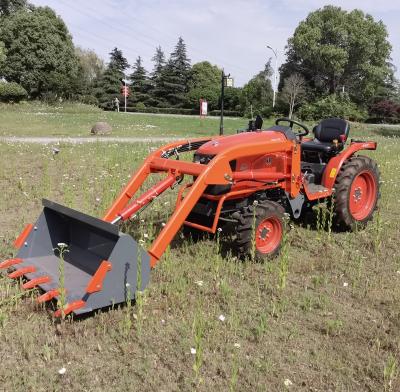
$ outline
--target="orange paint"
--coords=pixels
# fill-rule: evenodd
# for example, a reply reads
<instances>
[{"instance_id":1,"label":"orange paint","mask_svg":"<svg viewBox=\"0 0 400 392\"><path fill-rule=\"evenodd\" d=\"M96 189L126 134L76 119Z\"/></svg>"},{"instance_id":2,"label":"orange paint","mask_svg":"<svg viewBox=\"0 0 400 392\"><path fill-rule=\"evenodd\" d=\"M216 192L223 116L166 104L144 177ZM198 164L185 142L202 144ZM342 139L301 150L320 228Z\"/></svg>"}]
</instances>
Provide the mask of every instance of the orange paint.
<instances>
[{"instance_id":1,"label":"orange paint","mask_svg":"<svg viewBox=\"0 0 400 392\"><path fill-rule=\"evenodd\" d=\"M112 264L108 261L104 260L102 262L90 281L86 289L87 293L92 293L100 291L102 288L103 282L106 276L107 272L111 271L112 267Z\"/></svg>"},{"instance_id":2,"label":"orange paint","mask_svg":"<svg viewBox=\"0 0 400 392\"><path fill-rule=\"evenodd\" d=\"M35 226L32 224L28 224L24 229L19 236L14 242L14 247L18 249L22 247L33 228Z\"/></svg>"}]
</instances>

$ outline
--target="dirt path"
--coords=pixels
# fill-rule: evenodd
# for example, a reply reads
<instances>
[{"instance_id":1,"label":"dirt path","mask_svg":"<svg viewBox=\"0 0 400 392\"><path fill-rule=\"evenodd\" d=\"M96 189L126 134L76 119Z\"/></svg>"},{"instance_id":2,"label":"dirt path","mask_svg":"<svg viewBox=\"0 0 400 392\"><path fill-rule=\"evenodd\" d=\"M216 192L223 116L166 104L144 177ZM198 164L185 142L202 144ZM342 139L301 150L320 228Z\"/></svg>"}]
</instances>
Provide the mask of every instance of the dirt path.
<instances>
[{"instance_id":1,"label":"dirt path","mask_svg":"<svg viewBox=\"0 0 400 392\"><path fill-rule=\"evenodd\" d=\"M175 137L98 137L92 136L94 137L0 137L0 142L5 143L29 143L46 145L49 144L57 144L61 143L78 144L101 142L110 143L108 142L131 143L142 143L146 142L151 143L164 142L168 142L176 140L185 139L184 137L179 138Z\"/></svg>"}]
</instances>

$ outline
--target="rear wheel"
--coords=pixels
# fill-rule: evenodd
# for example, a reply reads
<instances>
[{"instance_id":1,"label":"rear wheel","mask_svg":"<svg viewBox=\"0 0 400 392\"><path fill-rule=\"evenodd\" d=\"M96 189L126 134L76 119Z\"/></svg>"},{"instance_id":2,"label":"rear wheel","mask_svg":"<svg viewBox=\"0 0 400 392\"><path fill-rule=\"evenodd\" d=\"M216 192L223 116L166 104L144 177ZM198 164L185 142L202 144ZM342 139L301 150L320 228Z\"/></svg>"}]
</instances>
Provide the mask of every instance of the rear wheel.
<instances>
[{"instance_id":1,"label":"rear wheel","mask_svg":"<svg viewBox=\"0 0 400 392\"><path fill-rule=\"evenodd\" d=\"M272 257L279 253L284 229L283 220L284 208L278 203L270 201L263 201L256 205L252 205L242 209L237 215L239 221L236 228L236 245L239 256L243 258L254 258L259 261Z\"/></svg>"},{"instance_id":2,"label":"rear wheel","mask_svg":"<svg viewBox=\"0 0 400 392\"><path fill-rule=\"evenodd\" d=\"M358 224L363 226L371 219L376 208L379 195L379 171L376 163L368 157L362 156L354 156L344 163L338 176L335 183L335 214L337 223L349 229L353 229Z\"/></svg>"}]
</instances>

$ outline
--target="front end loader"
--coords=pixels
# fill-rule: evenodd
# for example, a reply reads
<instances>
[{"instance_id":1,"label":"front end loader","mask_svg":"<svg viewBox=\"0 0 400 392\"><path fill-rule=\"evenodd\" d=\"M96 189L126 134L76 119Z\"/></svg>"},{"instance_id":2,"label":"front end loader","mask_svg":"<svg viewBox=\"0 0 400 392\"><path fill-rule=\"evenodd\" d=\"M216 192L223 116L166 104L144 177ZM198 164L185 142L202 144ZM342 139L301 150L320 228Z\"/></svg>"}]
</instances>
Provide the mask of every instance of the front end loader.
<instances>
[{"instance_id":1,"label":"front end loader","mask_svg":"<svg viewBox=\"0 0 400 392\"><path fill-rule=\"evenodd\" d=\"M193 236L199 233L215 233L219 227L227 227L234 232L233 250L244 259L253 255L259 261L278 254L284 229L283 216L285 212L297 219L315 204L330 198L334 202L336 224L346 229L366 224L370 220L377 205L379 193L379 174L376 163L368 157L355 154L361 150L376 150L376 143L371 141L348 141L349 125L346 121L334 118L324 120L313 129L314 138L308 137L309 131L306 126L290 119L283 118L276 121L276 125L263 130L260 122L235 135L177 141L158 149L150 154L133 176L101 220L47 200L43 200L43 211L36 222L27 226L14 243L18 251L15 257L0 263L0 269L10 269L9 278L22 278L24 289L40 288L41 294L37 300L41 303L60 298L61 290L65 290L65 305L54 314L58 316L71 313L79 315L133 299L137 290L143 290L149 282L150 270L154 268L179 230L184 227L184 232ZM154 242L146 251L129 235L119 231L119 224L135 217L156 198L167 190L181 184L186 174L190 181L180 185L174 211ZM138 192L148 177L155 174L163 175L163 179L138 196ZM190 162L179 158L186 152L193 152L193 158ZM301 128L301 132L294 132L295 124ZM60 273L65 287L60 287Z\"/></svg>"}]
</instances>

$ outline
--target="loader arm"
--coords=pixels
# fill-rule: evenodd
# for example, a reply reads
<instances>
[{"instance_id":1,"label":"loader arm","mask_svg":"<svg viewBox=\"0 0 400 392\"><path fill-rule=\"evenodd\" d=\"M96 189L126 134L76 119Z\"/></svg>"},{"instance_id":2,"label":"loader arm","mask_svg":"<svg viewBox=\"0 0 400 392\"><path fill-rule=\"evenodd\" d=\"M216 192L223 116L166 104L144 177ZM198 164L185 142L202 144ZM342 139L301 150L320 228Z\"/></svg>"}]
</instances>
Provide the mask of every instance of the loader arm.
<instances>
[{"instance_id":1,"label":"loader arm","mask_svg":"<svg viewBox=\"0 0 400 392\"><path fill-rule=\"evenodd\" d=\"M292 157L291 172L286 181L292 197L296 197L300 188L300 150L296 141L275 141L267 140L263 143L246 143L232 146L217 154L207 165L170 159L164 156L166 151L177 149L183 145L205 142L219 138L210 139L194 139L187 141L181 141L162 147L150 155L132 178L103 219L111 223L120 216L125 220L130 218L136 210L132 209L131 214L127 213L128 204L150 173L168 172L168 176L178 177L185 174L197 176L193 184L149 249L151 267L154 267L204 192L208 185L224 185L232 183L234 175L230 166L230 161L253 155L280 152L290 152ZM168 188L164 186L163 191Z\"/></svg>"}]
</instances>

